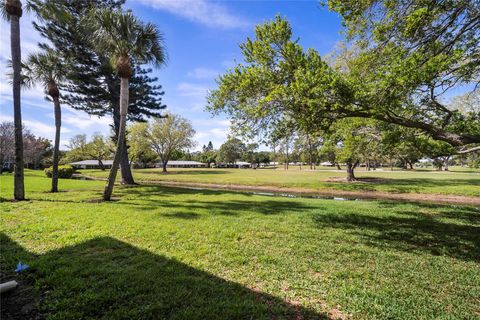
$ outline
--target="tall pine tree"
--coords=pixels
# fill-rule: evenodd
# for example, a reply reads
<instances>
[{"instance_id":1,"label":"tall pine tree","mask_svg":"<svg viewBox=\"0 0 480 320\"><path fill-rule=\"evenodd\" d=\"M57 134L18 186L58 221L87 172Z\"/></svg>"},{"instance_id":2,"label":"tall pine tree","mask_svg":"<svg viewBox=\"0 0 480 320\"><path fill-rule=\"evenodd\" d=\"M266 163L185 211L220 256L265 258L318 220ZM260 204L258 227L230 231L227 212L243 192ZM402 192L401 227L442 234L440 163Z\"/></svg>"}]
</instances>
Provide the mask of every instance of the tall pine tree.
<instances>
[{"instance_id":1,"label":"tall pine tree","mask_svg":"<svg viewBox=\"0 0 480 320\"><path fill-rule=\"evenodd\" d=\"M32 0L32 6L41 18L41 23L34 23L35 28L51 43L41 43L42 48L54 47L62 53L66 61L70 61L67 73L68 84L65 89L66 93L62 97L64 101L75 109L84 111L91 115L103 116L111 115L113 119L114 141L118 135L120 116L119 104L120 80L113 70L109 58L96 52L85 39L86 33L81 24L81 19L93 8L105 7L113 10L121 7L125 0L88 0L83 1L71 0ZM157 78L151 76L152 70L137 66L130 81L129 107L128 120L133 121L145 121L149 116L162 117L162 110L167 107L162 104L162 97L164 93L161 86L157 84ZM120 164L123 184L133 184L134 182L128 158L128 149L125 145ZM55 6L45 5L51 1L55 1Z\"/></svg>"}]
</instances>

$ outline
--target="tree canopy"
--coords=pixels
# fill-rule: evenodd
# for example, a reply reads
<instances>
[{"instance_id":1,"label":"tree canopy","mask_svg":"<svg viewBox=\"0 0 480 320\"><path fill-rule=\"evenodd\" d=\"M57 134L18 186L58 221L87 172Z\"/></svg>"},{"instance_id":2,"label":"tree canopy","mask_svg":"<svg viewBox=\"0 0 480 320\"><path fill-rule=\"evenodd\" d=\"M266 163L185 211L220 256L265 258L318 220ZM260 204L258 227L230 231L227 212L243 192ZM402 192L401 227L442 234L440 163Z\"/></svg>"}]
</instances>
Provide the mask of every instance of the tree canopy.
<instances>
[{"instance_id":1,"label":"tree canopy","mask_svg":"<svg viewBox=\"0 0 480 320\"><path fill-rule=\"evenodd\" d=\"M218 86L208 97L208 110L214 113L225 112L231 119L236 132L248 135L264 135L265 131L270 137L280 125L293 126L296 131L313 134L330 130L333 124L346 118L366 118L417 130L436 140L443 141L456 148L456 152L465 152L475 150L480 142L480 110L473 108L453 108L440 100L450 88L472 85L478 77L478 66L468 63L478 52L465 43L464 51L458 48L434 54L433 50L407 48L402 39L395 43L395 37L391 37L392 44L385 44L375 37L369 38L366 46L364 37L337 54L344 60L336 64L324 59L313 49L304 50L293 36L292 29L286 20L278 16L274 20L256 27L254 40L249 38L240 46L244 61L217 79ZM477 42L479 38L470 37L470 41ZM477 23L472 23L471 28L477 28ZM349 2L353 8L356 2ZM332 2L331 8L336 8Z\"/></svg>"},{"instance_id":2,"label":"tree canopy","mask_svg":"<svg viewBox=\"0 0 480 320\"><path fill-rule=\"evenodd\" d=\"M154 119L149 125L147 136L152 149L158 156L162 162L164 173L166 170L166 166L172 155L176 151L182 151L191 148L195 145L193 139L195 132L190 122L186 119L178 115L172 114L167 114L167 117Z\"/></svg>"}]
</instances>

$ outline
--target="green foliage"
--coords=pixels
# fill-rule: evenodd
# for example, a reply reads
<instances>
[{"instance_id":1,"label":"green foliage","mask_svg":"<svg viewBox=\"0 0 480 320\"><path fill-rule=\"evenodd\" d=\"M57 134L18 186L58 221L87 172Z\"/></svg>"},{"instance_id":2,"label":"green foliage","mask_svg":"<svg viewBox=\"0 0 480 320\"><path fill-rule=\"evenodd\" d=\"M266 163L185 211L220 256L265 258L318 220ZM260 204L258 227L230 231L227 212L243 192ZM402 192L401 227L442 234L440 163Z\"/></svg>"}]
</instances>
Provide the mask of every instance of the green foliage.
<instances>
[{"instance_id":1,"label":"green foliage","mask_svg":"<svg viewBox=\"0 0 480 320\"><path fill-rule=\"evenodd\" d=\"M480 73L480 26L478 22L478 0L445 1L373 1L329 0L327 2L331 10L338 12L343 18L350 39L362 50L350 61L348 77L356 90L355 99L351 102L363 111L367 117L372 117L383 121L421 130L436 140L445 141L458 149L480 142L480 111L471 109L466 112L464 108L451 108L443 101L471 86L478 95L478 77ZM351 114L356 109L350 108L345 114Z\"/></svg>"},{"instance_id":2,"label":"green foliage","mask_svg":"<svg viewBox=\"0 0 480 320\"><path fill-rule=\"evenodd\" d=\"M140 65L150 63L158 67L165 65L167 57L163 41L163 36L155 25L151 23L142 23L131 11L124 12L117 10L113 10L106 8L93 9L83 20L84 26L86 31L91 33L88 38L98 52L109 56L113 67L118 72L123 70L118 70L119 65L124 64L123 58L130 59L130 63L134 62Z\"/></svg>"},{"instance_id":3,"label":"green foliage","mask_svg":"<svg viewBox=\"0 0 480 320\"><path fill-rule=\"evenodd\" d=\"M442 99L451 88L474 84L479 71L478 64L469 63L477 58L478 36L474 39L466 34L478 33L478 25L471 21L473 31L461 32L455 16L453 28L460 32L460 39L452 39L451 50L440 47L436 44L424 44L425 36L430 42L428 25L446 16L449 20L448 14L437 15L420 7L423 1L413 1L414 12L409 17L402 15L403 2L380 1L379 8L373 2L331 1L331 8L341 13L349 27L356 27L366 32L373 29L374 38L366 37L350 47L343 47L328 65L314 49L304 50L293 37L289 23L280 17L256 27L254 40L249 38L240 46L245 62L228 71L218 79L218 88L210 93L208 100L208 109L215 114L223 111L232 120L233 128L239 133L251 137L256 135L270 142L277 132L285 133L283 126L292 127L297 134L323 134L345 118L362 118L375 120L416 130L436 140L451 144L457 151L474 147L480 142L480 110L463 107L450 108L443 104ZM406 22L404 39L395 35L383 39L382 27L390 30L391 25L374 24L362 29L362 24L367 25L378 13L370 17L368 13L371 8L387 13L378 15L388 20L394 16L402 17ZM467 19L473 19L471 1L466 1L468 5L457 10L454 6L444 9L468 13ZM442 6L434 4L433 12ZM375 40L365 45L366 38ZM409 40L413 33L415 38L414 43ZM449 38L440 34L442 41ZM399 31L392 28L392 33ZM397 22L403 23L399 17Z\"/></svg>"},{"instance_id":4,"label":"green foliage","mask_svg":"<svg viewBox=\"0 0 480 320\"><path fill-rule=\"evenodd\" d=\"M98 133L94 133L89 141L88 142L85 134L79 134L72 137L69 142L68 146L70 150L67 152L65 157L62 162L67 163L79 161L92 159L97 160L100 162L104 160L108 159L112 156L114 147L111 141Z\"/></svg>"},{"instance_id":5,"label":"green foliage","mask_svg":"<svg viewBox=\"0 0 480 320\"><path fill-rule=\"evenodd\" d=\"M288 22L278 15L274 20L256 27L254 40L249 38L240 46L246 64L240 64L219 78L218 83L218 88L209 94L207 108L214 113L225 112L232 119L232 127L237 133L251 137L259 134L263 140L268 140L278 124L289 120L286 109L291 105L286 102L287 94L285 88L293 81L296 68L303 58L304 53L300 45L292 39L292 31Z\"/></svg>"},{"instance_id":6,"label":"green foliage","mask_svg":"<svg viewBox=\"0 0 480 320\"><path fill-rule=\"evenodd\" d=\"M69 165L62 165L58 167L58 176L59 178L68 179L72 178L73 175L76 169ZM52 177L52 168L50 167L51 168L46 168L44 171L46 176L48 177Z\"/></svg>"},{"instance_id":7,"label":"green foliage","mask_svg":"<svg viewBox=\"0 0 480 320\"><path fill-rule=\"evenodd\" d=\"M57 86L63 87L61 83L65 81L66 65L62 57L60 52L57 52L51 49L48 49L43 52L30 55L25 63L22 64L22 70L23 76L22 81L24 86L31 87L36 83L40 83L47 95L58 98L59 92L57 87L55 92L51 92L52 86L59 87Z\"/></svg>"},{"instance_id":8,"label":"green foliage","mask_svg":"<svg viewBox=\"0 0 480 320\"><path fill-rule=\"evenodd\" d=\"M141 163L145 167L150 163L154 162L158 157L155 153L151 148L151 143L149 142L148 123L139 122L141 123L135 123L129 126L128 130L127 141L130 146L129 150L129 154L131 161Z\"/></svg>"},{"instance_id":9,"label":"green foliage","mask_svg":"<svg viewBox=\"0 0 480 320\"><path fill-rule=\"evenodd\" d=\"M237 138L229 137L227 141L223 144L221 146L218 152L218 161L224 163L233 164L242 157L245 153L247 149L246 145L242 141Z\"/></svg>"},{"instance_id":10,"label":"green foliage","mask_svg":"<svg viewBox=\"0 0 480 320\"><path fill-rule=\"evenodd\" d=\"M209 165L216 162L217 158L217 152L218 151L214 150L213 145L211 141L209 141L209 142L205 147L205 144L202 148L202 151L198 154L197 159L197 160L201 162L206 163Z\"/></svg>"},{"instance_id":11,"label":"green foliage","mask_svg":"<svg viewBox=\"0 0 480 320\"><path fill-rule=\"evenodd\" d=\"M146 132L148 141L152 150L153 150L165 165L176 151L185 151L195 146L193 139L195 132L190 121L176 114L167 114L166 118L156 118L149 124Z\"/></svg>"}]
</instances>

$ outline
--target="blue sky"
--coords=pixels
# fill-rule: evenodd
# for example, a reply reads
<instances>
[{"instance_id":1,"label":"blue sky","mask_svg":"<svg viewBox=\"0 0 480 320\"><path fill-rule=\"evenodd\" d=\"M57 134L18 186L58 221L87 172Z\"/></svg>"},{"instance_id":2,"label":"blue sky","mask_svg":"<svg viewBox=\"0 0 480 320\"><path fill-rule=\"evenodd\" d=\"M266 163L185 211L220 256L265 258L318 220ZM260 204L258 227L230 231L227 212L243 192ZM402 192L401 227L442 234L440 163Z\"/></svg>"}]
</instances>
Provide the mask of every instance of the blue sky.
<instances>
[{"instance_id":1,"label":"blue sky","mask_svg":"<svg viewBox=\"0 0 480 320\"><path fill-rule=\"evenodd\" d=\"M292 25L295 36L300 38L300 42L304 48L313 47L323 54L329 53L340 39L341 22L337 15L320 6L316 0L294 1L253 1L161 0L127 0L125 7L131 10L144 21L154 22L164 34L169 58L167 66L155 71L165 92L164 101L169 112L179 114L191 121L196 131L197 149L211 140L217 149L226 138L229 130L229 120L221 116L214 117L204 111L206 94L209 89L215 88L215 78L241 60L239 46L248 36L253 37L254 25L273 19L277 13L288 19ZM23 118L26 126L37 135L52 139L54 134L53 117L53 105L44 99L41 87L23 91L22 100ZM64 149L70 137L79 133L90 135L95 132L109 134L110 118L91 117L86 114L64 106L61 144ZM6 79L6 64L10 56L8 23L1 21L0 26L0 68L1 72L0 95L0 121L13 120L11 88ZM32 17L25 14L21 21L22 43L22 54L25 58L30 53L36 51L36 43L41 39L31 25Z\"/></svg>"}]
</instances>

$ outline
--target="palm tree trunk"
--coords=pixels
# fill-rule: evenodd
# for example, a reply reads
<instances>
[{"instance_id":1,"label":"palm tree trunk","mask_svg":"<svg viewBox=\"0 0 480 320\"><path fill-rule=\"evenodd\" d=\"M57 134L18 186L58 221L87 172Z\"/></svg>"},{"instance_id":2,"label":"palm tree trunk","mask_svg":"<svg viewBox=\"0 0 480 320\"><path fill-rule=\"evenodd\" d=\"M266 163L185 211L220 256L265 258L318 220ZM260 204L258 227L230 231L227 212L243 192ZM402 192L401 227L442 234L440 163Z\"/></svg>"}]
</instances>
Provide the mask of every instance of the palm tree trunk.
<instances>
[{"instance_id":1,"label":"palm tree trunk","mask_svg":"<svg viewBox=\"0 0 480 320\"><path fill-rule=\"evenodd\" d=\"M21 114L21 103L20 99L21 89L21 59L20 36L20 26L19 22L20 18L18 15L10 15L11 27L11 53L13 72L13 96L14 116L15 138L15 157L14 180L14 200L25 200L24 181L24 170L23 147L22 119Z\"/></svg>"},{"instance_id":2,"label":"palm tree trunk","mask_svg":"<svg viewBox=\"0 0 480 320\"><path fill-rule=\"evenodd\" d=\"M124 184L131 185L135 184L135 182L132 174L130 162L128 156L128 149L126 144L126 140L124 138L123 142L122 153L120 162L121 176L122 180L121 183Z\"/></svg>"},{"instance_id":3,"label":"palm tree trunk","mask_svg":"<svg viewBox=\"0 0 480 320\"><path fill-rule=\"evenodd\" d=\"M108 202L111 198L118 169L123 151L126 127L126 117L128 109L129 89L129 84L128 78L121 77L120 96L120 118L118 135L117 140L117 148L110 171L107 183L104 190L103 199Z\"/></svg>"},{"instance_id":4,"label":"palm tree trunk","mask_svg":"<svg viewBox=\"0 0 480 320\"><path fill-rule=\"evenodd\" d=\"M58 192L58 174L59 152L60 137L61 125L61 109L60 104L59 97L53 98L54 102L55 129L56 129L55 133L54 148L53 152L52 179L52 183L51 192Z\"/></svg>"},{"instance_id":5,"label":"palm tree trunk","mask_svg":"<svg viewBox=\"0 0 480 320\"><path fill-rule=\"evenodd\" d=\"M122 153L120 163L121 177L122 179L121 184L135 184L135 182L132 174L128 156L128 148L124 139L124 145L122 149ZM120 116L119 111L120 107L118 105L114 105L113 109L113 113L114 127L117 141L118 141L119 131Z\"/></svg>"}]
</instances>

